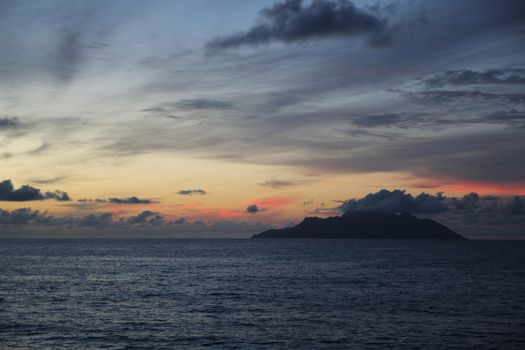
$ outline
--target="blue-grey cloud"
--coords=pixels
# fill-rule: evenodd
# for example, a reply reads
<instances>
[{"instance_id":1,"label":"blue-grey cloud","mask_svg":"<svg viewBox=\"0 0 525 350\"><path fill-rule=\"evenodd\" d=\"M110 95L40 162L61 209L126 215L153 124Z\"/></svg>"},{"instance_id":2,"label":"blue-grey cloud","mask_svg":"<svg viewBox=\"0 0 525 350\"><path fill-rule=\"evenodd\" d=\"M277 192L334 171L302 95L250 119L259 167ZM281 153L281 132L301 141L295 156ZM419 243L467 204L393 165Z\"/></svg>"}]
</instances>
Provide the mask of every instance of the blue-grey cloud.
<instances>
[{"instance_id":1,"label":"blue-grey cloud","mask_svg":"<svg viewBox=\"0 0 525 350\"><path fill-rule=\"evenodd\" d=\"M334 1L330 0L315 0L308 4L304 4L302 0L285 0L261 11L257 22L253 27L246 31L227 36L214 39L207 44L209 50L233 48L245 45L258 45L267 44L273 41L279 41L288 43L328 37L367 35L371 45L383 45L389 42L390 38L386 30L386 21L373 14L358 8L349 0Z\"/></svg>"}]
</instances>

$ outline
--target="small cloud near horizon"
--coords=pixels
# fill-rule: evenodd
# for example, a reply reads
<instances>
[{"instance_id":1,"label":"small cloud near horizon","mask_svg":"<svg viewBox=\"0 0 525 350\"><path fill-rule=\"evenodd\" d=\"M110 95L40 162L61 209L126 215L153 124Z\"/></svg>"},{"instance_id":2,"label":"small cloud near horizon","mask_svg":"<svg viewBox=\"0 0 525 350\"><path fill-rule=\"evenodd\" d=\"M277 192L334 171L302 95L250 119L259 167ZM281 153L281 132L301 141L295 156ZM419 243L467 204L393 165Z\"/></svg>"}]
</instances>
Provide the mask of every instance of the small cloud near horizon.
<instances>
[{"instance_id":1,"label":"small cloud near horizon","mask_svg":"<svg viewBox=\"0 0 525 350\"><path fill-rule=\"evenodd\" d=\"M255 204L250 204L252 205L248 205L245 210L245 213L252 214L256 214L260 212L265 210L264 208L260 208Z\"/></svg>"},{"instance_id":2,"label":"small cloud near horizon","mask_svg":"<svg viewBox=\"0 0 525 350\"><path fill-rule=\"evenodd\" d=\"M207 191L200 189L189 189L187 190L180 190L176 192L176 194L181 195L187 196L198 195L207 195L208 193Z\"/></svg>"}]
</instances>

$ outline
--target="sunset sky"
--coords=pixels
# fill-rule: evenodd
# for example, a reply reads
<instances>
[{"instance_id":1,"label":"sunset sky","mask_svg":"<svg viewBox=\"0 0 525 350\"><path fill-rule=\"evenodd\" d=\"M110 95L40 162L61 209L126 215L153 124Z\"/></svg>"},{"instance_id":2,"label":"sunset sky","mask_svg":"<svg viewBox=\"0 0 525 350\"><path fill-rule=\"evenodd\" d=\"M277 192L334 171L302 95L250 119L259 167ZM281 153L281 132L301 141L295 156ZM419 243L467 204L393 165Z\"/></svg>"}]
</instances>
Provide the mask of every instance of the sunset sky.
<instances>
[{"instance_id":1,"label":"sunset sky","mask_svg":"<svg viewBox=\"0 0 525 350\"><path fill-rule=\"evenodd\" d=\"M525 2L518 0L371 1L325 0L223 0L153 1L117 0L0 0L0 236L127 235L152 235L194 237L244 237L266 228L295 224L307 216L340 215L351 202L396 211L403 200L415 201L414 214L436 218L467 236L477 238L525 238ZM430 193L430 197L417 197L422 192Z\"/></svg>"}]
</instances>

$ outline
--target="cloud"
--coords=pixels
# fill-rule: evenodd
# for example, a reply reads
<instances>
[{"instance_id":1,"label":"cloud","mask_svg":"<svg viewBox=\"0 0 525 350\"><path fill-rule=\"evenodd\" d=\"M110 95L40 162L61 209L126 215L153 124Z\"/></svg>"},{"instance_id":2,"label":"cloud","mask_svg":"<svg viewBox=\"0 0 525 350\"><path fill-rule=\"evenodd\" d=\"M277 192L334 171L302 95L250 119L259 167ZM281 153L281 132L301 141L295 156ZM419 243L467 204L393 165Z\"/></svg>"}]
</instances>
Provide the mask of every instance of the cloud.
<instances>
[{"instance_id":1,"label":"cloud","mask_svg":"<svg viewBox=\"0 0 525 350\"><path fill-rule=\"evenodd\" d=\"M98 214L91 214L81 217L65 217L65 223L69 226L91 227L100 229L105 227L112 226L114 223L112 219L112 214L108 212L104 213ZM51 225L60 226L64 224L64 219L58 218L60 219L54 219L57 221L50 221Z\"/></svg>"},{"instance_id":2,"label":"cloud","mask_svg":"<svg viewBox=\"0 0 525 350\"><path fill-rule=\"evenodd\" d=\"M436 104L451 103L465 100L469 100L487 102L497 102L517 104L525 104L525 94L519 93L496 93L484 92L477 90L473 91L457 90L428 90L426 91L412 92L406 93L407 97L417 102L425 104Z\"/></svg>"},{"instance_id":3,"label":"cloud","mask_svg":"<svg viewBox=\"0 0 525 350\"><path fill-rule=\"evenodd\" d=\"M53 199L57 201L71 201L71 199L69 195L65 192L58 190L56 190L52 192L45 192L44 196L46 200L47 199Z\"/></svg>"},{"instance_id":4,"label":"cloud","mask_svg":"<svg viewBox=\"0 0 525 350\"><path fill-rule=\"evenodd\" d=\"M84 216L54 216L44 212L27 208L20 208L11 211L0 209L0 236L5 237L133 237L248 237L255 233L261 232L272 227L268 224L224 221L212 222L195 221L190 222L183 218L170 220L158 213L146 210L127 218L114 219L112 213L108 212L91 214Z\"/></svg>"},{"instance_id":5,"label":"cloud","mask_svg":"<svg viewBox=\"0 0 525 350\"><path fill-rule=\"evenodd\" d=\"M85 199L78 199L78 202L89 203L106 203L109 201L106 199L89 199L83 198Z\"/></svg>"},{"instance_id":6,"label":"cloud","mask_svg":"<svg viewBox=\"0 0 525 350\"><path fill-rule=\"evenodd\" d=\"M260 208L255 204L253 204L246 207L245 212L251 214L255 214L259 212L265 210L261 208Z\"/></svg>"},{"instance_id":7,"label":"cloud","mask_svg":"<svg viewBox=\"0 0 525 350\"><path fill-rule=\"evenodd\" d=\"M370 193L361 198L353 198L344 201L338 208L341 212L355 212L364 211L397 213L404 212L414 214L443 215L462 215L475 213L481 215L487 215L494 214L511 216L520 215L525 215L525 209L523 204L524 198L520 196L481 196L475 192L469 193L459 198L446 196L440 192L434 195L423 192L414 196L404 190L395 189L393 190L382 189L374 193Z\"/></svg>"},{"instance_id":8,"label":"cloud","mask_svg":"<svg viewBox=\"0 0 525 350\"><path fill-rule=\"evenodd\" d=\"M281 189L287 187L293 186L296 184L295 183L288 181L279 180L273 179L271 179L264 182L259 184L259 185L270 188L275 189Z\"/></svg>"},{"instance_id":9,"label":"cloud","mask_svg":"<svg viewBox=\"0 0 525 350\"><path fill-rule=\"evenodd\" d=\"M132 197L124 198L110 198L107 200L111 203L118 204L150 204L155 203L154 201L147 199L141 199L135 196L130 196Z\"/></svg>"},{"instance_id":10,"label":"cloud","mask_svg":"<svg viewBox=\"0 0 525 350\"><path fill-rule=\"evenodd\" d=\"M439 178L443 181L459 180L501 184L508 183L523 184L525 169L525 155L522 150L525 146L525 129L500 130L423 138L405 139L398 142L393 142L366 147L361 150L356 150L350 154L338 153L336 148L330 157L320 154L308 158L291 160L292 164L303 165L318 171L346 173L393 172L407 172L416 177L423 178Z\"/></svg>"},{"instance_id":11,"label":"cloud","mask_svg":"<svg viewBox=\"0 0 525 350\"><path fill-rule=\"evenodd\" d=\"M202 99L184 99L179 101L174 105L177 107L183 109L229 109L233 107L233 104L230 102L218 100L201 98Z\"/></svg>"},{"instance_id":12,"label":"cloud","mask_svg":"<svg viewBox=\"0 0 525 350\"><path fill-rule=\"evenodd\" d=\"M493 69L482 71L475 71L467 69L461 70L450 70L430 77L423 80L423 83L432 87L442 87L448 85L458 86L459 85L475 85L496 84L525 85L525 69L521 68L512 68L508 69Z\"/></svg>"},{"instance_id":13,"label":"cloud","mask_svg":"<svg viewBox=\"0 0 525 350\"><path fill-rule=\"evenodd\" d=\"M148 199L142 199L135 196L130 196L132 197L122 198L116 198L114 197L106 199L99 198L95 199L89 199L85 198L81 199L78 199L78 202L85 203L102 203L125 204L151 204L156 203L158 202Z\"/></svg>"},{"instance_id":14,"label":"cloud","mask_svg":"<svg viewBox=\"0 0 525 350\"><path fill-rule=\"evenodd\" d=\"M389 42L390 38L386 30L386 22L372 14L356 7L351 1L345 0L334 1L330 0L317 0L305 5L302 0L285 0L261 11L256 24L248 30L231 35L214 39L207 44L208 50L213 51L220 49L233 48L245 45L261 45L276 41L290 43L322 38L364 35L368 36L368 43L372 45L383 45Z\"/></svg>"},{"instance_id":15,"label":"cloud","mask_svg":"<svg viewBox=\"0 0 525 350\"><path fill-rule=\"evenodd\" d=\"M25 225L29 223L43 224L47 224L53 219L45 213L38 211L34 211L29 208L20 208L12 211L11 212L0 209L0 225Z\"/></svg>"},{"instance_id":16,"label":"cloud","mask_svg":"<svg viewBox=\"0 0 525 350\"><path fill-rule=\"evenodd\" d=\"M50 199L60 201L70 201L71 199L67 193L62 191L57 190L52 192L47 192L43 193L40 189L27 185L24 185L17 189L15 189L11 181L12 180L5 180L0 183L0 201L11 201L15 202L28 201L33 201L48 200Z\"/></svg>"},{"instance_id":17,"label":"cloud","mask_svg":"<svg viewBox=\"0 0 525 350\"><path fill-rule=\"evenodd\" d=\"M460 116L456 115L443 115L427 113L390 113L356 116L348 117L348 121L352 124L361 128L388 128L411 129L422 129L426 128L443 129L455 125L465 125L488 124L516 127L520 128L525 127L525 111L512 109L508 110L498 110L487 113L478 113L476 110L475 115ZM373 133L366 130L344 130L347 134L373 136L389 139L395 139L403 136L402 134L388 133Z\"/></svg>"},{"instance_id":18,"label":"cloud","mask_svg":"<svg viewBox=\"0 0 525 350\"><path fill-rule=\"evenodd\" d=\"M520 196L514 196L511 201L507 206L507 212L511 215L525 215L525 207Z\"/></svg>"},{"instance_id":19,"label":"cloud","mask_svg":"<svg viewBox=\"0 0 525 350\"><path fill-rule=\"evenodd\" d=\"M498 111L492 112L482 117L480 121L488 123L504 124L515 127L524 128L525 126L525 111L520 111L514 109L506 111Z\"/></svg>"},{"instance_id":20,"label":"cloud","mask_svg":"<svg viewBox=\"0 0 525 350\"><path fill-rule=\"evenodd\" d=\"M340 210L344 212L353 211L374 211L395 213L400 212L419 214L441 213L449 209L443 204L444 198L442 194L432 195L426 193L422 193L415 197L407 193L403 190L395 190L391 191L384 189L376 193L371 193L360 199L351 199L346 201L340 206Z\"/></svg>"},{"instance_id":21,"label":"cloud","mask_svg":"<svg viewBox=\"0 0 525 350\"><path fill-rule=\"evenodd\" d=\"M163 217L158 213L150 211L144 211L139 214L135 216L133 216L127 219L127 222L131 224L138 224L145 225L143 224L149 225L153 225L157 226L163 224L165 221Z\"/></svg>"},{"instance_id":22,"label":"cloud","mask_svg":"<svg viewBox=\"0 0 525 350\"><path fill-rule=\"evenodd\" d=\"M200 189L190 189L188 190L181 190L177 192L176 193L180 195L192 196L193 195L205 195L209 194L204 190Z\"/></svg>"},{"instance_id":23,"label":"cloud","mask_svg":"<svg viewBox=\"0 0 525 350\"><path fill-rule=\"evenodd\" d=\"M64 176L60 176L51 178L43 179L36 178L28 180L33 183L40 184L51 184L55 183L60 182L66 179L66 177Z\"/></svg>"},{"instance_id":24,"label":"cloud","mask_svg":"<svg viewBox=\"0 0 525 350\"><path fill-rule=\"evenodd\" d=\"M382 127L388 127L409 128L414 126L414 124L428 121L429 113L394 113L390 112L388 113L358 116L348 117L349 122L359 127L369 128Z\"/></svg>"},{"instance_id":25,"label":"cloud","mask_svg":"<svg viewBox=\"0 0 525 350\"><path fill-rule=\"evenodd\" d=\"M4 117L0 118L0 130L3 129L14 128L20 125L19 119L16 117Z\"/></svg>"},{"instance_id":26,"label":"cloud","mask_svg":"<svg viewBox=\"0 0 525 350\"><path fill-rule=\"evenodd\" d=\"M11 52L5 57L0 59L1 66L5 68L0 73L4 77L10 78L15 77L25 84L28 77L36 77L40 80L42 72L60 82L70 82L85 65L93 42L105 39L111 31L109 27L117 22L114 16L110 20L110 7L101 2L79 1L74 3L48 2L25 6L17 1L1 10L9 15L0 22L1 30L7 34L0 37L5 50ZM24 25L31 22L31 26Z\"/></svg>"},{"instance_id":27,"label":"cloud","mask_svg":"<svg viewBox=\"0 0 525 350\"><path fill-rule=\"evenodd\" d=\"M334 209L341 211L377 211L394 213L399 212L407 212L419 216L431 218L445 224L455 230L470 237L487 238L523 238L523 227L525 223L524 196L481 196L476 193L470 193L458 198L454 197L446 197L442 192L435 195L424 193L414 196L403 190L389 190L383 189L375 193L371 193L361 198L347 199L339 208L317 208L314 213L326 215L334 215Z\"/></svg>"}]
</instances>

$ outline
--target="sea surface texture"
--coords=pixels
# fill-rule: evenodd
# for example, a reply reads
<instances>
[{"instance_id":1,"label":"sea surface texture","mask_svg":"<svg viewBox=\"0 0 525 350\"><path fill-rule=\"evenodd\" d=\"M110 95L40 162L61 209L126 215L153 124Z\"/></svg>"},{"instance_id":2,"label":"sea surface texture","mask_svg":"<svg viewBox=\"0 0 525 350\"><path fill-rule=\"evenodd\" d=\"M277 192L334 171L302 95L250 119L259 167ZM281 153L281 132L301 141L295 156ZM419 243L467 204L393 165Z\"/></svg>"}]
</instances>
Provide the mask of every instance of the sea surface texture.
<instances>
[{"instance_id":1,"label":"sea surface texture","mask_svg":"<svg viewBox=\"0 0 525 350\"><path fill-rule=\"evenodd\" d=\"M0 349L325 349L412 349L490 349L525 349L525 242L352 240L0 240Z\"/></svg>"}]
</instances>

